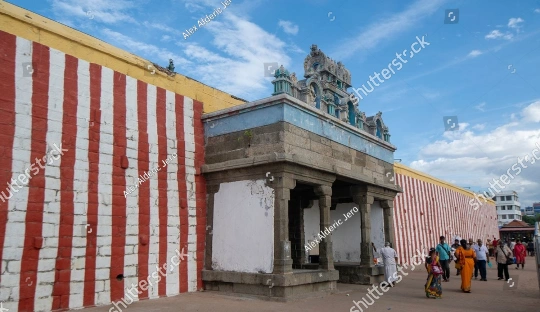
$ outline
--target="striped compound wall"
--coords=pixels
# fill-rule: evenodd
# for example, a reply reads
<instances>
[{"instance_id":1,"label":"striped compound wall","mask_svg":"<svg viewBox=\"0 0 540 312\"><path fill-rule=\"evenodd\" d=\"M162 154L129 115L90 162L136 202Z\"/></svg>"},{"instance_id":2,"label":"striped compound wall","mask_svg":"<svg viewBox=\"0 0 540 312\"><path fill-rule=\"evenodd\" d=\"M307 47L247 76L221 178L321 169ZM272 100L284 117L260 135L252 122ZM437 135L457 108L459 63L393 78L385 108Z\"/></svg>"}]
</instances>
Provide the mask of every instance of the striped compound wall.
<instances>
[{"instance_id":1,"label":"striped compound wall","mask_svg":"<svg viewBox=\"0 0 540 312\"><path fill-rule=\"evenodd\" d=\"M131 284L140 285L130 295L136 299L153 298L197 290L202 287L201 272L203 262L206 216L205 183L199 169L204 159L203 129L201 119L202 103L96 64L88 62L44 45L0 31L0 296L3 306L11 311L43 311L109 304L122 298Z\"/></svg>"},{"instance_id":2,"label":"striped compound wall","mask_svg":"<svg viewBox=\"0 0 540 312\"><path fill-rule=\"evenodd\" d=\"M475 241L480 238L484 240L495 237L499 237L497 222L497 215L494 202L489 201L475 210L469 203L474 197L472 192L457 187L402 165L395 163L395 182L402 187L404 192L398 195L394 201L395 248L404 263L423 251L427 252L430 247L436 247L439 241L439 237L443 235L447 238L447 242L451 245L455 236L467 239L472 237Z\"/></svg>"}]
</instances>

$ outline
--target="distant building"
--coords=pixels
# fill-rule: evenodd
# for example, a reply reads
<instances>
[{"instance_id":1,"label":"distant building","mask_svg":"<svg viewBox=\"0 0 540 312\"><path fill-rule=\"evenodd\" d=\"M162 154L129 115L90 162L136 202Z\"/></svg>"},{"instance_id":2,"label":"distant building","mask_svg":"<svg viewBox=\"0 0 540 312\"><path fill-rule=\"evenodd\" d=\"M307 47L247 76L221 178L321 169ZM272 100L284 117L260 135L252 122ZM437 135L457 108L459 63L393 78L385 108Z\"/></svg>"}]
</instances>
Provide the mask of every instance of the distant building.
<instances>
[{"instance_id":1,"label":"distant building","mask_svg":"<svg viewBox=\"0 0 540 312\"><path fill-rule=\"evenodd\" d=\"M496 202L496 206L498 218L498 225L502 226L514 220L522 220L522 214L518 196L515 191L505 191L507 192L502 192L492 198Z\"/></svg>"},{"instance_id":2,"label":"distant building","mask_svg":"<svg viewBox=\"0 0 540 312\"><path fill-rule=\"evenodd\" d=\"M530 207L521 208L522 216L526 215L527 216L533 216L535 215L534 208L532 206L528 206Z\"/></svg>"},{"instance_id":3,"label":"distant building","mask_svg":"<svg viewBox=\"0 0 540 312\"><path fill-rule=\"evenodd\" d=\"M533 208L535 216L536 214L540 214L540 202L536 202L538 203L533 203Z\"/></svg>"}]
</instances>

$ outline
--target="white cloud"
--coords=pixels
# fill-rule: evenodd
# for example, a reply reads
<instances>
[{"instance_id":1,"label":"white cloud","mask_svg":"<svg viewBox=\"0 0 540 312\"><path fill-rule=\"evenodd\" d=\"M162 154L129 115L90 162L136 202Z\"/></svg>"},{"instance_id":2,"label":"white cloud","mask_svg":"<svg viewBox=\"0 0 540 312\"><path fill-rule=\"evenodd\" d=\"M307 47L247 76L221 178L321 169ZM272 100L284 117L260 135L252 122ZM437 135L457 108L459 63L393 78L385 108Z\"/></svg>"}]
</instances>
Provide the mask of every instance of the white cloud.
<instances>
[{"instance_id":1,"label":"white cloud","mask_svg":"<svg viewBox=\"0 0 540 312\"><path fill-rule=\"evenodd\" d=\"M533 103L524 108L521 115L526 122L540 122L540 101L537 101Z\"/></svg>"},{"instance_id":2,"label":"white cloud","mask_svg":"<svg viewBox=\"0 0 540 312\"><path fill-rule=\"evenodd\" d=\"M129 15L125 13L128 9L134 8L136 5L130 1L122 0L111 1L105 0L52 0L52 8L55 15L65 18L74 17L81 19L90 19L108 24L123 22L137 23L135 19Z\"/></svg>"},{"instance_id":3,"label":"white cloud","mask_svg":"<svg viewBox=\"0 0 540 312\"><path fill-rule=\"evenodd\" d=\"M479 55L483 54L483 52L479 50L472 50L468 55L468 57L474 57L472 58L479 56Z\"/></svg>"},{"instance_id":4,"label":"white cloud","mask_svg":"<svg viewBox=\"0 0 540 312\"><path fill-rule=\"evenodd\" d=\"M356 55L360 51L367 51L376 48L380 42L387 42L395 36L406 32L415 26L423 19L428 17L433 13L437 12L441 5L444 4L445 0L416 0L413 4L409 5L405 11L381 18L374 22L368 25L364 29L360 34L353 38L348 39L336 48L334 52L330 53L335 59L343 59Z\"/></svg>"},{"instance_id":5,"label":"white cloud","mask_svg":"<svg viewBox=\"0 0 540 312\"><path fill-rule=\"evenodd\" d=\"M540 13L540 8L536 9L533 11L536 13Z\"/></svg>"},{"instance_id":6,"label":"white cloud","mask_svg":"<svg viewBox=\"0 0 540 312\"><path fill-rule=\"evenodd\" d=\"M479 104L480 105L475 106L476 109L482 112L485 112L485 109L484 108L486 104L487 103L483 102Z\"/></svg>"},{"instance_id":7,"label":"white cloud","mask_svg":"<svg viewBox=\"0 0 540 312\"><path fill-rule=\"evenodd\" d=\"M473 125L472 129L479 130L484 130L486 125L484 124L478 124L474 126Z\"/></svg>"},{"instance_id":8,"label":"white cloud","mask_svg":"<svg viewBox=\"0 0 540 312\"><path fill-rule=\"evenodd\" d=\"M210 44L220 53L212 52L205 48L192 44L187 47L186 54L198 64L196 71L197 75L202 75L203 82L235 95L249 99L255 99L271 95L259 93L272 87L269 81L264 75L264 63L277 62L287 67L290 63L290 57L286 54L287 45L277 37L267 32L254 23L230 13L226 15L221 19L208 24L204 27L211 33L213 39Z\"/></svg>"},{"instance_id":9,"label":"white cloud","mask_svg":"<svg viewBox=\"0 0 540 312\"><path fill-rule=\"evenodd\" d=\"M518 32L519 32L521 27L524 25L520 24L524 22L524 20L518 17L519 18L510 18L507 26L514 29Z\"/></svg>"},{"instance_id":10,"label":"white cloud","mask_svg":"<svg viewBox=\"0 0 540 312\"><path fill-rule=\"evenodd\" d=\"M176 65L186 65L190 63L189 61L177 54L170 51L166 49L161 48L151 44L147 44L143 42L137 41L129 37L122 34L106 28L101 31L105 36L111 40L113 45L118 46L123 46L134 53L138 53L143 54L147 57L151 57L154 62L159 63L168 64L168 59L173 59ZM177 72L181 72L178 69Z\"/></svg>"},{"instance_id":11,"label":"white cloud","mask_svg":"<svg viewBox=\"0 0 540 312\"><path fill-rule=\"evenodd\" d=\"M502 33L498 30L494 30L485 36L485 39L503 39L510 40L513 38L513 34L512 34L508 32L504 33L505 34Z\"/></svg>"},{"instance_id":12,"label":"white cloud","mask_svg":"<svg viewBox=\"0 0 540 312\"><path fill-rule=\"evenodd\" d=\"M282 27L283 31L288 34L295 35L298 33L299 29L298 25L296 25L289 21L280 20L278 23L279 26Z\"/></svg>"},{"instance_id":13,"label":"white cloud","mask_svg":"<svg viewBox=\"0 0 540 312\"><path fill-rule=\"evenodd\" d=\"M443 139L429 144L421 148L419 160L411 162L411 167L448 181L452 181L461 186L470 186L474 189L483 191L487 190L494 178L498 179L504 174L518 161L518 157L522 159L540 145L540 127L532 127L526 122L540 122L540 101L537 100L524 108L505 124L487 132L479 134L474 132L485 130L485 124L479 124L467 129L468 124L460 123L460 130L446 132ZM505 189L518 191L523 202L538 200L540 196L540 182L538 178L540 174L540 160L533 161L529 155L529 163L526 168L522 167L522 172L513 179Z\"/></svg>"},{"instance_id":14,"label":"white cloud","mask_svg":"<svg viewBox=\"0 0 540 312\"><path fill-rule=\"evenodd\" d=\"M485 39L502 39L509 40L513 39L514 35L514 34L508 31L504 32L504 33L498 30L493 30L485 36ZM524 21L522 18L518 17L516 18L510 18L508 22L507 27L511 29L509 30L513 30L517 33L520 33L520 31L523 26ZM497 27L501 28L504 26L500 25L497 25Z\"/></svg>"},{"instance_id":15,"label":"white cloud","mask_svg":"<svg viewBox=\"0 0 540 312\"><path fill-rule=\"evenodd\" d=\"M158 23L151 23L147 21L144 21L143 24L145 27L150 28L156 29L161 31L176 35L181 36L182 36L182 31L179 31L166 25Z\"/></svg>"}]
</instances>

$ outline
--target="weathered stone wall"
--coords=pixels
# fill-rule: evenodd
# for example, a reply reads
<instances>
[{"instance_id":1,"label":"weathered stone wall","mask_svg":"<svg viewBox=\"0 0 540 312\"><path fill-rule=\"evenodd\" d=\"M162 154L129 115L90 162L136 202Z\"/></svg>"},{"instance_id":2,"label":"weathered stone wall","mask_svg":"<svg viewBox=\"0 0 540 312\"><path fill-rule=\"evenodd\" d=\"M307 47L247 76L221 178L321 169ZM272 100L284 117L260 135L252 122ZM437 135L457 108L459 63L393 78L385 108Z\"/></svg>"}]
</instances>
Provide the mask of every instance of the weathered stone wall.
<instances>
[{"instance_id":1,"label":"weathered stone wall","mask_svg":"<svg viewBox=\"0 0 540 312\"><path fill-rule=\"evenodd\" d=\"M316 169L334 173L340 176L351 177L365 182L378 184L385 183L391 183L385 173L393 172L393 164L375 158L364 153L335 142L286 122L279 122L274 124L207 138L206 147L206 164L210 165L224 162L239 163L241 159L266 155L271 155L275 153L284 153L292 155L294 162Z\"/></svg>"}]
</instances>

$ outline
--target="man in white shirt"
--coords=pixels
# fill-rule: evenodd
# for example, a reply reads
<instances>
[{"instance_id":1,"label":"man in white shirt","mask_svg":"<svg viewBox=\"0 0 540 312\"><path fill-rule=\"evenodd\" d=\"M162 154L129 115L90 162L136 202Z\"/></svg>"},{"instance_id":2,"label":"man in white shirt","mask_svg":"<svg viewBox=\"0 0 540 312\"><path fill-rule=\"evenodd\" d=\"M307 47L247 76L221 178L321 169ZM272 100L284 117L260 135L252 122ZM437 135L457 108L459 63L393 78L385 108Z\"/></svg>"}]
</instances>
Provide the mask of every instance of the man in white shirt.
<instances>
[{"instance_id":1,"label":"man in white shirt","mask_svg":"<svg viewBox=\"0 0 540 312\"><path fill-rule=\"evenodd\" d=\"M394 286L393 282L395 278L393 277L397 270L396 263L398 259L397 253L394 249L390 247L390 243L386 242L384 247L380 249L380 254L382 258L385 269L385 280L390 286Z\"/></svg>"},{"instance_id":2,"label":"man in white shirt","mask_svg":"<svg viewBox=\"0 0 540 312\"><path fill-rule=\"evenodd\" d=\"M481 239L477 239L477 244L473 245L473 248L476 254L477 261L474 272L474 278L477 279L478 275L478 271L480 271L481 279L479 280L483 281L487 281L487 279L486 274L487 276L486 267L486 262L488 263L490 262L488 249L486 247L483 243Z\"/></svg>"}]
</instances>

